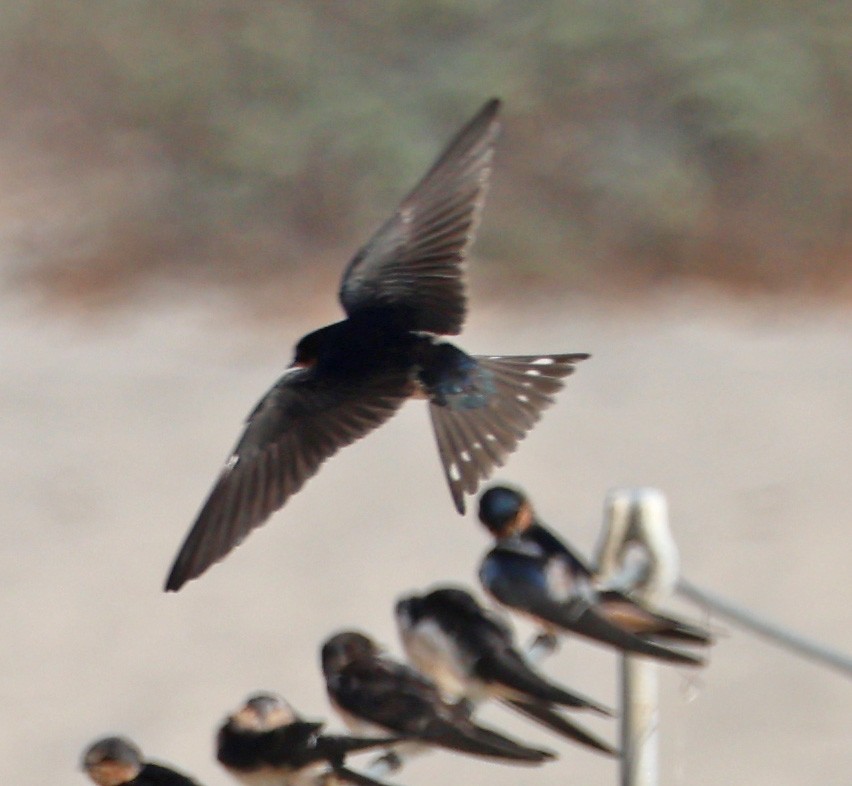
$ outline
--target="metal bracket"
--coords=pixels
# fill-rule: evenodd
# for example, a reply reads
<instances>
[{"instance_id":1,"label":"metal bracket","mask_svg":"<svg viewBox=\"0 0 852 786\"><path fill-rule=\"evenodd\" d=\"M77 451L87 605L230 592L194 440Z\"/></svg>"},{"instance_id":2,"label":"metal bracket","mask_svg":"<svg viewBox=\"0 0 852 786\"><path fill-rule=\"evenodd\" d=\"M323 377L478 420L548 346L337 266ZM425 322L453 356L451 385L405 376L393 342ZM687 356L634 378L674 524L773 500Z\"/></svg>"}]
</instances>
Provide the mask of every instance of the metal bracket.
<instances>
[{"instance_id":1,"label":"metal bracket","mask_svg":"<svg viewBox=\"0 0 852 786\"><path fill-rule=\"evenodd\" d=\"M679 553L668 524L668 504L662 492L652 488L622 488L609 491L605 500L603 529L596 553L596 577L602 587L633 594L644 600L654 602L665 599L673 593L679 577L680 563Z\"/></svg>"}]
</instances>

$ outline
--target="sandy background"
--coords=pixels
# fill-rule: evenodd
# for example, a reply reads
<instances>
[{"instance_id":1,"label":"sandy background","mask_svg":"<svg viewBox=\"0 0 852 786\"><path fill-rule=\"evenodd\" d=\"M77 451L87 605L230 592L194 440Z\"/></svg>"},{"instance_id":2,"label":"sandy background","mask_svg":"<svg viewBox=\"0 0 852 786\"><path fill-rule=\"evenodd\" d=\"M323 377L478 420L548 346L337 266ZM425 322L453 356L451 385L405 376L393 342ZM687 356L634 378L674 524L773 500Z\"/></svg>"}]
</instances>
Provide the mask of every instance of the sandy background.
<instances>
[{"instance_id":1,"label":"sandy background","mask_svg":"<svg viewBox=\"0 0 852 786\"><path fill-rule=\"evenodd\" d=\"M397 594L445 580L470 583L487 540L472 516L457 517L444 487L424 406L412 404L378 432L338 455L270 523L197 582L168 597L160 589L171 560L250 407L287 364L295 338L337 315L330 298L323 313L298 314L288 321L248 322L233 301L200 291L161 293L112 314L81 318L9 297L0 310L0 452L4 533L0 552L3 634L0 646L0 782L20 786L87 782L75 768L82 747L102 733L127 733L154 757L173 763L209 786L230 782L211 757L213 729L250 691L264 687L282 692L307 715L330 717L316 660L319 641L342 626L362 627L399 652L390 610ZM477 302L461 345L473 352L591 351L595 356L578 370L552 410L498 477L526 487L544 519L588 553L597 539L603 495L613 485L654 485L666 492L686 576L819 639L851 652L849 497L852 448L852 317L847 309L776 300L728 302L680 291L643 304ZM846 784L852 772L852 682L729 627L701 675L670 667L663 676L662 764L664 784ZM562 754L561 761L531 772L442 753L414 762L395 779L403 784L613 784L617 766L496 709L485 714L493 723ZM573 643L544 665L548 673L605 701L616 700L615 659L596 647ZM614 740L615 723L588 722Z\"/></svg>"}]
</instances>

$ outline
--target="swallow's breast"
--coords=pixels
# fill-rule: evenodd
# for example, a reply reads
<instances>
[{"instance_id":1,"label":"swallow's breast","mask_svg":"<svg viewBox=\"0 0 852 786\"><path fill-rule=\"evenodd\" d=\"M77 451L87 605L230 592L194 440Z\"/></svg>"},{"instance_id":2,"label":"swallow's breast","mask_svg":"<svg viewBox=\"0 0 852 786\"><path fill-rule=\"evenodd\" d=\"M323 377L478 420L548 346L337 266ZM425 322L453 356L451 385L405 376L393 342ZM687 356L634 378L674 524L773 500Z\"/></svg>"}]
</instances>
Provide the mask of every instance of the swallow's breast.
<instances>
[{"instance_id":1,"label":"swallow's breast","mask_svg":"<svg viewBox=\"0 0 852 786\"><path fill-rule=\"evenodd\" d=\"M468 697L471 687L471 679L469 659L460 649L452 638L445 633L438 623L433 620L422 620L403 633L403 643L409 659L418 670L432 679L447 698L456 699Z\"/></svg>"}]
</instances>

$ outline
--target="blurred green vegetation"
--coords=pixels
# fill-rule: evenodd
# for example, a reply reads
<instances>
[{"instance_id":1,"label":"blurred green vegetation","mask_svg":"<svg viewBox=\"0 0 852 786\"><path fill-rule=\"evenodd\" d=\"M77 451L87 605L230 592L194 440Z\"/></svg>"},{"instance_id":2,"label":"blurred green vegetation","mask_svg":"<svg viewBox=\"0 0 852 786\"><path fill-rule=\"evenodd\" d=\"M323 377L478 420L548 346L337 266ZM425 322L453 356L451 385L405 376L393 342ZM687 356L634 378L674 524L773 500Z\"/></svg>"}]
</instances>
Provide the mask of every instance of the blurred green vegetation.
<instances>
[{"instance_id":1,"label":"blurred green vegetation","mask_svg":"<svg viewBox=\"0 0 852 786\"><path fill-rule=\"evenodd\" d=\"M3 123L0 156L6 164L4 244L11 274L71 293L123 292L152 276L192 276L219 282L265 282L299 268L324 266L335 279L347 259L414 182L455 129L493 94L505 98L505 124L491 198L475 253L499 267L499 279L583 289L617 286L640 290L670 278L697 277L736 287L833 292L852 282L852 133L852 10L847 2L724 0L554 0L533 4L512 0L424 0L417 2L222 0L23 0L0 3L0 111Z\"/></svg>"}]
</instances>

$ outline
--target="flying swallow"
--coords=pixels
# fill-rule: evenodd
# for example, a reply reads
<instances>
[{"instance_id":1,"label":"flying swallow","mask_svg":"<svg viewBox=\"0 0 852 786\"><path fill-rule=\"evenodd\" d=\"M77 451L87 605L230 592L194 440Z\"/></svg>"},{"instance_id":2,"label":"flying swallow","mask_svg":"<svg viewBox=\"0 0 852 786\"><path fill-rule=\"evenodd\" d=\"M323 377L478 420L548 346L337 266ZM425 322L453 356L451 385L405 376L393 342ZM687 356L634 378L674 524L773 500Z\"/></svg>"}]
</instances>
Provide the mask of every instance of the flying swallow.
<instances>
[{"instance_id":1,"label":"flying swallow","mask_svg":"<svg viewBox=\"0 0 852 786\"><path fill-rule=\"evenodd\" d=\"M479 519L496 539L496 545L485 557L480 567L479 578L486 591L503 605L531 617L551 634L562 631L570 631L628 652L684 664L700 665L703 660L694 654L671 648L652 639L661 639L699 645L711 644L711 636L699 627L653 611L622 593L596 587L593 573L584 562L537 519L531 504L519 490L495 485L484 492L479 500Z\"/></svg>"},{"instance_id":2,"label":"flying swallow","mask_svg":"<svg viewBox=\"0 0 852 786\"><path fill-rule=\"evenodd\" d=\"M541 763L553 758L553 753L529 747L472 721L465 703L453 704L444 699L435 683L412 668L388 657L372 640L358 632L348 631L333 635L322 647L321 659L330 701L354 733L376 732L409 738L408 750L434 746L511 763Z\"/></svg>"},{"instance_id":3,"label":"flying swallow","mask_svg":"<svg viewBox=\"0 0 852 786\"><path fill-rule=\"evenodd\" d=\"M386 422L409 397L427 399L439 455L456 509L463 514L465 498L504 461L539 418L585 353L519 356L471 356L439 336L460 334L467 310L462 268L481 213L499 126L497 99L487 102L453 140L396 211L355 255L344 272L338 295L347 318L306 335L297 343L292 365L258 403L175 559L165 589L175 591L219 560L297 492L331 455Z\"/></svg>"},{"instance_id":4,"label":"flying swallow","mask_svg":"<svg viewBox=\"0 0 852 786\"><path fill-rule=\"evenodd\" d=\"M196 781L164 765L145 761L139 748L133 743L125 738L113 736L100 739L89 746L84 752L82 759L82 768L93 782L99 786L200 786Z\"/></svg>"},{"instance_id":5,"label":"flying swallow","mask_svg":"<svg viewBox=\"0 0 852 786\"><path fill-rule=\"evenodd\" d=\"M217 759L234 778L248 786L296 786L301 783L314 785L324 773L333 773L337 780L359 786L385 786L380 782L350 769L344 764L347 754L387 747L399 739L394 737L376 738L359 738L342 735L321 735L322 723L301 719L284 699L274 694L260 693L248 698L244 705L224 722L217 733Z\"/></svg>"},{"instance_id":6,"label":"flying swallow","mask_svg":"<svg viewBox=\"0 0 852 786\"><path fill-rule=\"evenodd\" d=\"M595 701L554 684L534 670L515 646L513 633L504 621L480 605L471 594L461 588L443 587L421 596L413 595L399 600L396 606L396 620L407 657L418 670L435 681L444 694L460 700L478 701L494 698L568 738L610 754L616 753L612 747L557 712L557 706L592 710L611 717L612 711Z\"/></svg>"}]
</instances>

